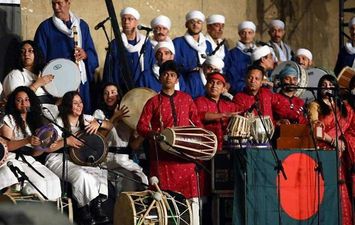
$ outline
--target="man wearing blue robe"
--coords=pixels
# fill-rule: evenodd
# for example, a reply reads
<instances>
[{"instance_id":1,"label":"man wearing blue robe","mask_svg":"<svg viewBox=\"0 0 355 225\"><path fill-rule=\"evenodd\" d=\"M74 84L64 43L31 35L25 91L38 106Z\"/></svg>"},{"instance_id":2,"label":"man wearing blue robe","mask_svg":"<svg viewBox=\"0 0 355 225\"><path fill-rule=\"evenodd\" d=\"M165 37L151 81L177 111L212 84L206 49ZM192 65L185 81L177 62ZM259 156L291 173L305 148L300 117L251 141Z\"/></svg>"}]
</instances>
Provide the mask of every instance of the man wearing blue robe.
<instances>
[{"instance_id":1,"label":"man wearing blue robe","mask_svg":"<svg viewBox=\"0 0 355 225\"><path fill-rule=\"evenodd\" d=\"M34 40L40 48L44 56L46 63L57 58L65 58L77 62L79 67L81 79L80 90L85 106L85 113L91 113L90 88L90 84L94 79L95 70L98 66L98 58L89 29L88 24L83 20L74 15L70 10L70 1L52 1L52 6L54 13L53 17L47 19L40 24L36 31ZM75 27L77 31L77 42L75 44L73 27Z\"/></svg>"},{"instance_id":2,"label":"man wearing blue robe","mask_svg":"<svg viewBox=\"0 0 355 225\"><path fill-rule=\"evenodd\" d=\"M203 24L205 17L200 11L190 11L186 16L186 21L185 25L187 29L186 35L176 38L173 41L175 48L175 60L177 65L182 67L181 70L182 75L183 75L187 85L187 92L194 98L201 96L204 96L205 92L204 86L206 82L204 75L200 73L200 69L208 54L212 52L211 44L207 42L203 34L201 33Z\"/></svg>"}]
</instances>

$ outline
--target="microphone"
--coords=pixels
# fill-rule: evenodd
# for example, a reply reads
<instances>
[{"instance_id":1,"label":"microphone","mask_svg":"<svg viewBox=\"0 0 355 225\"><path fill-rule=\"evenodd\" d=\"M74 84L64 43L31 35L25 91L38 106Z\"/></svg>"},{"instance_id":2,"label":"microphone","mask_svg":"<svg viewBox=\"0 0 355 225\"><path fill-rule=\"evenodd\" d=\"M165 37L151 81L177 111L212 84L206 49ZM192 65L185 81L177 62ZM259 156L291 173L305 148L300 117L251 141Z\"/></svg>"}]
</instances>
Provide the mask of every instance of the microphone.
<instances>
[{"instance_id":1,"label":"microphone","mask_svg":"<svg viewBox=\"0 0 355 225\"><path fill-rule=\"evenodd\" d=\"M12 161L8 161L7 164L7 165L11 171L16 177L19 181L20 176L18 175L17 170L18 168L15 166L14 166Z\"/></svg>"},{"instance_id":2,"label":"microphone","mask_svg":"<svg viewBox=\"0 0 355 225\"><path fill-rule=\"evenodd\" d=\"M148 32L154 31L153 30L153 29L149 27L147 27L143 25L139 24L137 27L138 30L144 30Z\"/></svg>"},{"instance_id":3,"label":"microphone","mask_svg":"<svg viewBox=\"0 0 355 225\"><path fill-rule=\"evenodd\" d=\"M31 112L31 107L26 107L25 110L27 113Z\"/></svg>"},{"instance_id":4,"label":"microphone","mask_svg":"<svg viewBox=\"0 0 355 225\"><path fill-rule=\"evenodd\" d=\"M110 18L111 17L107 17L106 19L98 23L94 28L96 30L97 30L104 26L104 25Z\"/></svg>"},{"instance_id":5,"label":"microphone","mask_svg":"<svg viewBox=\"0 0 355 225\"><path fill-rule=\"evenodd\" d=\"M246 112L251 113L253 113L251 112L255 109L257 109L258 105L258 101L255 101Z\"/></svg>"}]
</instances>

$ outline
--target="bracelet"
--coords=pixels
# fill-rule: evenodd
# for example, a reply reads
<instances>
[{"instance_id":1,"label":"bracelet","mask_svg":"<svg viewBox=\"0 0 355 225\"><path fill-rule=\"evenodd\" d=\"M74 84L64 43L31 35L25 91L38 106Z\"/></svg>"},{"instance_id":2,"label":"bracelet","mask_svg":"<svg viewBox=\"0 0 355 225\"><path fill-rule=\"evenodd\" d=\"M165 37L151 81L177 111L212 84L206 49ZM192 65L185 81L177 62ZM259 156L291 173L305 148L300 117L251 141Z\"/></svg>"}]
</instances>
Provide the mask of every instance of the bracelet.
<instances>
[{"instance_id":1,"label":"bracelet","mask_svg":"<svg viewBox=\"0 0 355 225\"><path fill-rule=\"evenodd\" d=\"M100 129L103 123L103 120L99 119L97 119L98 125L99 123L99 127Z\"/></svg>"}]
</instances>

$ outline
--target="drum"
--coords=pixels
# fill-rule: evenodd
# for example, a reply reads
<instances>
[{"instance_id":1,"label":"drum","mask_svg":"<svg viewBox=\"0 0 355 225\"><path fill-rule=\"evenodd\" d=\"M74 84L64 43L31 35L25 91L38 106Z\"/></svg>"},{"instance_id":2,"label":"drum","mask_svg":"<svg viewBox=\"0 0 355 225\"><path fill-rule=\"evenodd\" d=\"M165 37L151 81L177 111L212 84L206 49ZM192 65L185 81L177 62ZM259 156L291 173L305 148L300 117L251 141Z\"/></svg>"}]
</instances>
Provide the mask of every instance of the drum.
<instances>
[{"instance_id":1,"label":"drum","mask_svg":"<svg viewBox=\"0 0 355 225\"><path fill-rule=\"evenodd\" d=\"M329 74L326 70L321 68L315 67L306 70L307 74L307 86L305 87L317 87L320 79L323 75ZM304 100L306 100L309 102L315 99L311 91L306 91L300 96L298 96ZM317 94L315 91L314 94Z\"/></svg>"},{"instance_id":2,"label":"drum","mask_svg":"<svg viewBox=\"0 0 355 225\"><path fill-rule=\"evenodd\" d=\"M306 71L300 66L295 62L291 61L287 61L280 63L273 71L271 75L271 80L274 84L274 92L278 92L281 86L281 82L279 77L279 73L287 66L291 66L296 69L299 78L298 81L298 86L303 87L307 87L308 85L308 79ZM302 89L298 89L295 94L296 96L300 96L306 91Z\"/></svg>"},{"instance_id":3,"label":"drum","mask_svg":"<svg viewBox=\"0 0 355 225\"><path fill-rule=\"evenodd\" d=\"M2 167L7 162L8 152L7 146L5 141L3 141L0 137L0 167Z\"/></svg>"},{"instance_id":4,"label":"drum","mask_svg":"<svg viewBox=\"0 0 355 225\"><path fill-rule=\"evenodd\" d=\"M215 154L217 150L217 139L216 135L212 132L201 128L195 127L175 127L171 128L167 128L162 131L161 134L166 140L160 142L160 146L163 150L175 155L187 157L191 159L198 160L210 160Z\"/></svg>"},{"instance_id":5,"label":"drum","mask_svg":"<svg viewBox=\"0 0 355 225\"><path fill-rule=\"evenodd\" d=\"M127 116L122 119L131 129L136 130L136 127L144 106L147 101L152 97L156 95L157 93L151 89L142 87L138 88L136 88L131 90L124 95L121 101L120 106L122 107L123 105L127 106L128 110Z\"/></svg>"},{"instance_id":6,"label":"drum","mask_svg":"<svg viewBox=\"0 0 355 225\"><path fill-rule=\"evenodd\" d=\"M269 142L268 135L270 135L270 139L272 138L274 131L274 127L272 121L269 116L265 116L260 119L261 118L257 117L250 118L250 122L251 126L250 131L252 137L252 141L253 143L258 145L259 144L263 145L268 143Z\"/></svg>"},{"instance_id":7,"label":"drum","mask_svg":"<svg viewBox=\"0 0 355 225\"><path fill-rule=\"evenodd\" d=\"M73 162L79 165L86 166L96 166L98 165L105 160L108 152L106 143L103 137L99 134L88 134L84 132L79 132L75 135L79 138L81 139L86 143L80 149L70 148L69 153L70 157Z\"/></svg>"},{"instance_id":8,"label":"drum","mask_svg":"<svg viewBox=\"0 0 355 225\"><path fill-rule=\"evenodd\" d=\"M142 192L124 192L120 193L119 197L115 204L114 225L150 224L159 225L188 225L192 224L192 211L189 203L182 195L172 192L163 192L162 200L157 200L153 202L154 198L153 199L154 191L144 191Z\"/></svg>"},{"instance_id":9,"label":"drum","mask_svg":"<svg viewBox=\"0 0 355 225\"><path fill-rule=\"evenodd\" d=\"M80 72L78 67L75 63L70 60L62 58L58 58L50 61L43 70L42 74L47 75L45 74L50 74L54 75L54 79L49 83L44 86L44 89L50 94L55 97L63 97L64 94L69 91L74 91L78 89L80 85L81 79Z\"/></svg>"},{"instance_id":10,"label":"drum","mask_svg":"<svg viewBox=\"0 0 355 225\"><path fill-rule=\"evenodd\" d=\"M49 149L50 145L54 143L57 139L58 137L58 133L53 124L47 124L49 125L45 125L40 128L36 130L35 135L41 140L41 144L40 146L36 146L35 149L38 150L44 151L48 149Z\"/></svg>"},{"instance_id":11,"label":"drum","mask_svg":"<svg viewBox=\"0 0 355 225\"><path fill-rule=\"evenodd\" d=\"M233 138L235 138L246 139L250 137L250 125L248 119L244 117L238 115L234 115L236 116L231 117L227 128L227 133L228 137Z\"/></svg>"},{"instance_id":12,"label":"drum","mask_svg":"<svg viewBox=\"0 0 355 225\"><path fill-rule=\"evenodd\" d=\"M342 88L344 88L348 89L349 87L350 81L355 75L355 70L353 68L346 66L348 67L343 68L339 74L337 79L338 79L339 86Z\"/></svg>"}]
</instances>

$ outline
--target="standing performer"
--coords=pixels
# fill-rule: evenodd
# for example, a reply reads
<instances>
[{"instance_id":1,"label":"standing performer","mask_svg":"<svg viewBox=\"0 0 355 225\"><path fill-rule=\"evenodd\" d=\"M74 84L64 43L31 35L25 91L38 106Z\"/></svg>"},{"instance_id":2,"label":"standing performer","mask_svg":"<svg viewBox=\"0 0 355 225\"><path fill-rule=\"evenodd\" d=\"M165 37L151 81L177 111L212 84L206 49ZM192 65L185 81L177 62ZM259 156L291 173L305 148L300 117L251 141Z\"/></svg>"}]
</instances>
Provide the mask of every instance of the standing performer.
<instances>
[{"instance_id":1,"label":"standing performer","mask_svg":"<svg viewBox=\"0 0 355 225\"><path fill-rule=\"evenodd\" d=\"M171 27L171 21L167 16L161 15L159 16L154 18L151 22L151 27L153 30L153 39L151 39L151 43L154 49L156 45L160 42L171 42L172 44L172 41L169 36L169 34Z\"/></svg>"},{"instance_id":2,"label":"standing performer","mask_svg":"<svg viewBox=\"0 0 355 225\"><path fill-rule=\"evenodd\" d=\"M349 28L350 36L351 38L339 52L335 68L334 69L335 74L338 75L344 67L348 66L353 68L354 70L355 68L355 16L350 19L349 24Z\"/></svg>"},{"instance_id":3,"label":"standing performer","mask_svg":"<svg viewBox=\"0 0 355 225\"><path fill-rule=\"evenodd\" d=\"M205 92L204 88L203 79L205 79L199 72L199 71L207 56L212 50L210 43L208 43L205 37L202 33L202 29L205 18L204 14L199 11L194 10L187 13L185 17L186 20L185 25L187 31L184 36L178 37L173 40L175 48L175 60L178 65L183 67L182 75L183 75L187 84L187 92L194 98L199 96L203 96Z\"/></svg>"},{"instance_id":4,"label":"standing performer","mask_svg":"<svg viewBox=\"0 0 355 225\"><path fill-rule=\"evenodd\" d=\"M206 19L207 29L206 40L210 43L212 48L212 52L216 50L217 50L214 54L215 55L219 57L223 60L228 52L228 48L226 43L222 44L222 46L218 47L224 40L223 39L223 32L225 24L225 17L222 15L215 14L210 16Z\"/></svg>"},{"instance_id":5,"label":"standing performer","mask_svg":"<svg viewBox=\"0 0 355 225\"><path fill-rule=\"evenodd\" d=\"M55 147L47 157L46 160L46 166L60 177L63 177L63 154L66 154L65 164L68 169L64 179L71 184L73 197L77 201L80 212L78 214L80 217L80 224L91 225L109 222L109 220L102 208L102 203L106 198L108 194L107 177L107 170L101 170L99 167L83 166L78 165L68 159L68 153L65 153L65 148L67 147L80 149L84 144L70 135L66 140L68 146L64 146L64 140L62 139L54 143ZM67 93L63 96L61 105L59 107L60 112L57 121L58 124L75 135L78 131L89 133L96 133L99 128L109 130L112 128L112 124L108 121L95 120L94 117L82 113L84 107L82 99L78 92L72 91ZM62 136L62 131L58 129L58 135Z\"/></svg>"},{"instance_id":6,"label":"standing performer","mask_svg":"<svg viewBox=\"0 0 355 225\"><path fill-rule=\"evenodd\" d=\"M88 24L70 11L71 0L52 0L52 8L55 14L41 23L37 29L34 40L38 45L44 56L45 62L58 58L66 58L78 63L81 79L80 92L83 98L86 108L86 112L91 112L90 89L90 84L94 79L95 70L98 66L98 58L89 29ZM77 32L78 38L76 46L75 39L74 41L75 29Z\"/></svg>"},{"instance_id":7,"label":"standing performer","mask_svg":"<svg viewBox=\"0 0 355 225\"><path fill-rule=\"evenodd\" d=\"M283 40L285 33L285 25L283 21L279 20L272 20L269 24L269 29L268 33L269 33L271 39L269 43L272 47L274 51L273 54L274 52L275 61L278 62L288 61L292 60L293 56L293 53L291 48L287 44L283 42Z\"/></svg>"},{"instance_id":8,"label":"standing performer","mask_svg":"<svg viewBox=\"0 0 355 225\"><path fill-rule=\"evenodd\" d=\"M195 172L196 168L195 163L190 162L161 150L158 145L154 137L168 127L185 126L192 126L191 122L196 126L201 126L196 107L191 97L184 93L174 89L178 79L178 71L176 66L173 61L166 61L160 68L160 80L162 84L162 91L157 95L151 98L145 105L137 126L138 133L144 137L149 138L150 142L150 148L149 152L150 158L150 175L159 177L161 189L170 190L182 193L188 199L192 201L193 218L194 224L199 224L198 201L199 193L198 178Z\"/></svg>"},{"instance_id":9,"label":"standing performer","mask_svg":"<svg viewBox=\"0 0 355 225\"><path fill-rule=\"evenodd\" d=\"M275 64L274 58L273 60L272 52L271 48L267 45L263 45L265 46L258 47L254 50L251 56L251 57L253 64L253 65L257 65L262 67L263 68L265 72L265 76L263 78L263 84L264 86L272 88L274 85L273 83L268 76L270 71L271 72L274 68Z\"/></svg>"},{"instance_id":10,"label":"standing performer","mask_svg":"<svg viewBox=\"0 0 355 225\"><path fill-rule=\"evenodd\" d=\"M9 95L6 107L6 115L4 118L4 124L1 128L1 135L10 140L6 143L10 152L7 160L11 162L28 176L29 180L50 200L54 201L61 197L60 179L56 175L41 163L35 160L32 156L38 156L41 152L35 150L34 148L41 145L41 141L35 134L36 130L44 125L41 115L41 108L38 99L32 90L27 87L22 86L17 88ZM11 172L8 166L2 166L0 169L0 190L19 182L15 175ZM38 194L36 190L29 184L25 185L26 194Z\"/></svg>"},{"instance_id":11,"label":"standing performer","mask_svg":"<svg viewBox=\"0 0 355 225\"><path fill-rule=\"evenodd\" d=\"M305 70L310 69L313 64L313 56L310 50L303 48L301 48L297 50L295 56L295 60L301 67L305 69Z\"/></svg>"},{"instance_id":12,"label":"standing performer","mask_svg":"<svg viewBox=\"0 0 355 225\"><path fill-rule=\"evenodd\" d=\"M342 225L352 225L352 211L351 202L349 198L349 193L346 180L346 174L347 170L345 162L347 161L345 152L347 141L342 134L344 134L349 127L353 114L348 104L346 104L337 98L330 97L335 92L327 89L322 89L317 92L317 99L309 104L308 108L309 112L310 121L312 125L322 127L323 131L323 135L316 135L318 142L317 144L319 148L324 149L333 150L338 142L339 158L341 165L339 169L339 184L341 208ZM336 78L331 75L325 75L319 80L318 87L321 88L333 88L337 89L339 87ZM334 112L337 116L337 120L335 119ZM339 121L339 127L336 122ZM332 111L337 108L336 112Z\"/></svg>"}]
</instances>

